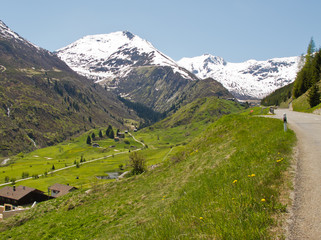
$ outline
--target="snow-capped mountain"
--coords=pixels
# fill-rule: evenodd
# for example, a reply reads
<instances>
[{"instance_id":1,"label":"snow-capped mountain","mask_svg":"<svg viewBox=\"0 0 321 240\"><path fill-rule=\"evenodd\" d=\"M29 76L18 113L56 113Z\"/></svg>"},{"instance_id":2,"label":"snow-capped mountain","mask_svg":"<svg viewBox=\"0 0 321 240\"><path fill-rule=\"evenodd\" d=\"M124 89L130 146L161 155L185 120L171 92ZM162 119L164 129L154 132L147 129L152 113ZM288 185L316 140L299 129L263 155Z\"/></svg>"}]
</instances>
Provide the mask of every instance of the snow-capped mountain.
<instances>
[{"instance_id":1,"label":"snow-capped mountain","mask_svg":"<svg viewBox=\"0 0 321 240\"><path fill-rule=\"evenodd\" d=\"M192 58L184 58L178 61L178 64L190 71L200 78L203 79L210 77L218 81L235 96L240 99L255 98L261 99L275 90L294 81L298 70L299 57L275 58L264 61L249 60L241 63L233 63L227 62L222 58L206 54L204 55Z\"/></svg>"},{"instance_id":2,"label":"snow-capped mountain","mask_svg":"<svg viewBox=\"0 0 321 240\"><path fill-rule=\"evenodd\" d=\"M141 103L159 112L165 112L178 107L183 103L187 103L193 100L198 96L218 96L228 98L232 96L221 84L212 79L201 83L199 78L184 68L179 66L175 61L158 50L149 42L127 31L105 34L86 36L67 46L61 49L57 50L56 54L74 70L80 74L85 76L104 86L109 90L120 96L135 102Z\"/></svg>"},{"instance_id":3,"label":"snow-capped mountain","mask_svg":"<svg viewBox=\"0 0 321 240\"><path fill-rule=\"evenodd\" d=\"M57 50L57 55L64 61L74 70L80 74L85 76L99 83L108 85L108 81L118 78L124 78L134 68L140 66L147 66L151 65L160 66L168 66L172 68L175 73L179 73L183 78L195 80L198 79L188 72L185 68L179 67L177 63L169 57L159 51L149 42L127 31L112 33L86 36L67 46L61 49Z\"/></svg>"}]
</instances>

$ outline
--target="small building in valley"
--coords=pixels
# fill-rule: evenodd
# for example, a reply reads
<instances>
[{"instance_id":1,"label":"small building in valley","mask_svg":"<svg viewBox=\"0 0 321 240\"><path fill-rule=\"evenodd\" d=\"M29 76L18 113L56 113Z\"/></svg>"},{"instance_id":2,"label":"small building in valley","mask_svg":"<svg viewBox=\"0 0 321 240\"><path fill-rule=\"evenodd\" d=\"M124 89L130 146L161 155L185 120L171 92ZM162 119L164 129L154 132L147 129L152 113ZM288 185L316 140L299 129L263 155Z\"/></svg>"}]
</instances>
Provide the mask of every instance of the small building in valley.
<instances>
[{"instance_id":1,"label":"small building in valley","mask_svg":"<svg viewBox=\"0 0 321 240\"><path fill-rule=\"evenodd\" d=\"M48 188L48 192L50 193L50 196L55 198L58 197L65 195L71 192L72 191L77 189L78 188L71 186L57 183L52 186Z\"/></svg>"},{"instance_id":2,"label":"small building in valley","mask_svg":"<svg viewBox=\"0 0 321 240\"><path fill-rule=\"evenodd\" d=\"M17 186L9 187L11 186L7 186L1 189L0 190L0 204L11 204L16 206L20 205L24 205L31 204L35 202L40 202L48 200L52 198L52 197L45 195L44 192L34 188L23 186Z\"/></svg>"},{"instance_id":3,"label":"small building in valley","mask_svg":"<svg viewBox=\"0 0 321 240\"><path fill-rule=\"evenodd\" d=\"M121 138L125 138L125 133L121 132L118 132L117 137Z\"/></svg>"}]
</instances>

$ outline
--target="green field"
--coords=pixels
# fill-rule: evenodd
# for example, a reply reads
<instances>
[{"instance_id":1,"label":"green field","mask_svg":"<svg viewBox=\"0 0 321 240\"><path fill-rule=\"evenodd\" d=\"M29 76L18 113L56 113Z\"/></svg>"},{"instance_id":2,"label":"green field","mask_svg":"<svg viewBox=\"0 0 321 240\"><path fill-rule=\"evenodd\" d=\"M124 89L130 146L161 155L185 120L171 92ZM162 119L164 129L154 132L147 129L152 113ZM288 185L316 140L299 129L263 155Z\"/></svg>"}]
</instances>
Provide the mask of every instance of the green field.
<instances>
[{"instance_id":1,"label":"green field","mask_svg":"<svg viewBox=\"0 0 321 240\"><path fill-rule=\"evenodd\" d=\"M88 235L94 239L271 239L282 238L282 216L286 210L289 201L286 189L289 189L289 175L285 174L291 162L292 148L295 142L295 135L291 130L284 133L282 122L278 120L254 117L248 109L243 115L230 115L215 121L193 122L186 125L164 128L154 126L135 133L136 138L143 141L149 147L141 151L145 157L149 166L157 166L144 173L118 181L108 181L101 185L97 179L88 183L91 189L90 193L80 190L58 199L42 203L30 211L1 223L0 228L4 239L88 239ZM78 175L86 169L94 175L99 174L96 170L101 167L103 171L109 171L108 167L116 169L119 163L127 161L128 157L126 153L114 157L114 164L108 159L65 171L68 176L61 175L62 182L72 176ZM121 143L119 149L127 149ZM252 112L261 113L260 108ZM51 177L58 179L58 174Z\"/></svg>"},{"instance_id":2,"label":"green field","mask_svg":"<svg viewBox=\"0 0 321 240\"><path fill-rule=\"evenodd\" d=\"M99 130L93 130L75 139L54 146L41 149L25 154L21 153L16 156L11 158L11 162L6 166L0 168L0 183L4 185L6 176L10 183L13 179L18 180L22 179L23 174L31 177L36 175L40 178L33 177L32 179L19 182L16 182L16 185L24 185L37 188L41 190L46 191L49 186L55 183L68 184L74 185L77 187L88 187L91 182L96 180L96 176L104 176L108 172L116 172L120 171L119 164L127 165L129 151L144 147L141 144L133 140L131 136L127 134L125 139L121 139L117 142L106 137L102 138L96 137L95 143L99 144L99 148L86 144L87 136L93 133L98 136ZM58 170L67 167L71 168L54 173L50 173L54 170ZM79 168L76 168L75 161L79 163ZM95 161L95 160L103 157L104 159ZM81 163L81 158L85 161Z\"/></svg>"}]
</instances>

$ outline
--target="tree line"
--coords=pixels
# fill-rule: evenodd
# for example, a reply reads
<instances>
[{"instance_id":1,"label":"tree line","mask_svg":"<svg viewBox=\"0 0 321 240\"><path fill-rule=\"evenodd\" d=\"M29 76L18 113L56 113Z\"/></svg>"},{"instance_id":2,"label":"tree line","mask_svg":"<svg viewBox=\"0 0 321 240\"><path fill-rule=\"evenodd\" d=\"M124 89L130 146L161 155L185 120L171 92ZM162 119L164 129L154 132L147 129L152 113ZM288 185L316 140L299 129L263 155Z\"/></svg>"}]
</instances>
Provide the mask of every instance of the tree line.
<instances>
[{"instance_id":1,"label":"tree line","mask_svg":"<svg viewBox=\"0 0 321 240\"><path fill-rule=\"evenodd\" d=\"M113 139L114 139L115 135L113 129L111 125L109 125L105 132L105 136L110 138ZM97 139L96 138L96 137L95 133L91 133L93 134L87 136L86 144L91 145L93 140ZM103 138L104 136L103 137L103 132L104 131L100 130L98 136L100 137L98 138Z\"/></svg>"},{"instance_id":2,"label":"tree line","mask_svg":"<svg viewBox=\"0 0 321 240\"><path fill-rule=\"evenodd\" d=\"M320 97L319 88L317 84L320 80L321 68L321 49L316 50L314 42L312 38L307 49L307 54L302 58L304 63L301 69L298 73L294 83L293 90L293 99L298 98L309 90L308 97L309 102L311 107L317 106L320 102Z\"/></svg>"}]
</instances>

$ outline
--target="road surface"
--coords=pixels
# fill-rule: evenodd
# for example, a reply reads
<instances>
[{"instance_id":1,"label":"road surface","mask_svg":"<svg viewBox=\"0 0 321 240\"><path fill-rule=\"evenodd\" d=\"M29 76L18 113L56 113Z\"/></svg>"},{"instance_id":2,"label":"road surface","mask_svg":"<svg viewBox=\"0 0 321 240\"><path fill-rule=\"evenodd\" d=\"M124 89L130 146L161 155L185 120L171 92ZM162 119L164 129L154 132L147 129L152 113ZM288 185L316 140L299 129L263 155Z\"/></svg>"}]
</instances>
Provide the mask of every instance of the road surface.
<instances>
[{"instance_id":1,"label":"road surface","mask_svg":"<svg viewBox=\"0 0 321 240\"><path fill-rule=\"evenodd\" d=\"M283 109L275 110L276 115L275 117L282 119L284 113L286 113L290 128L294 130L298 139L298 149L297 170L295 179L294 194L294 200L292 214L289 220L288 234L287 239L292 240L321 239L321 116L319 115L295 112Z\"/></svg>"}]
</instances>

